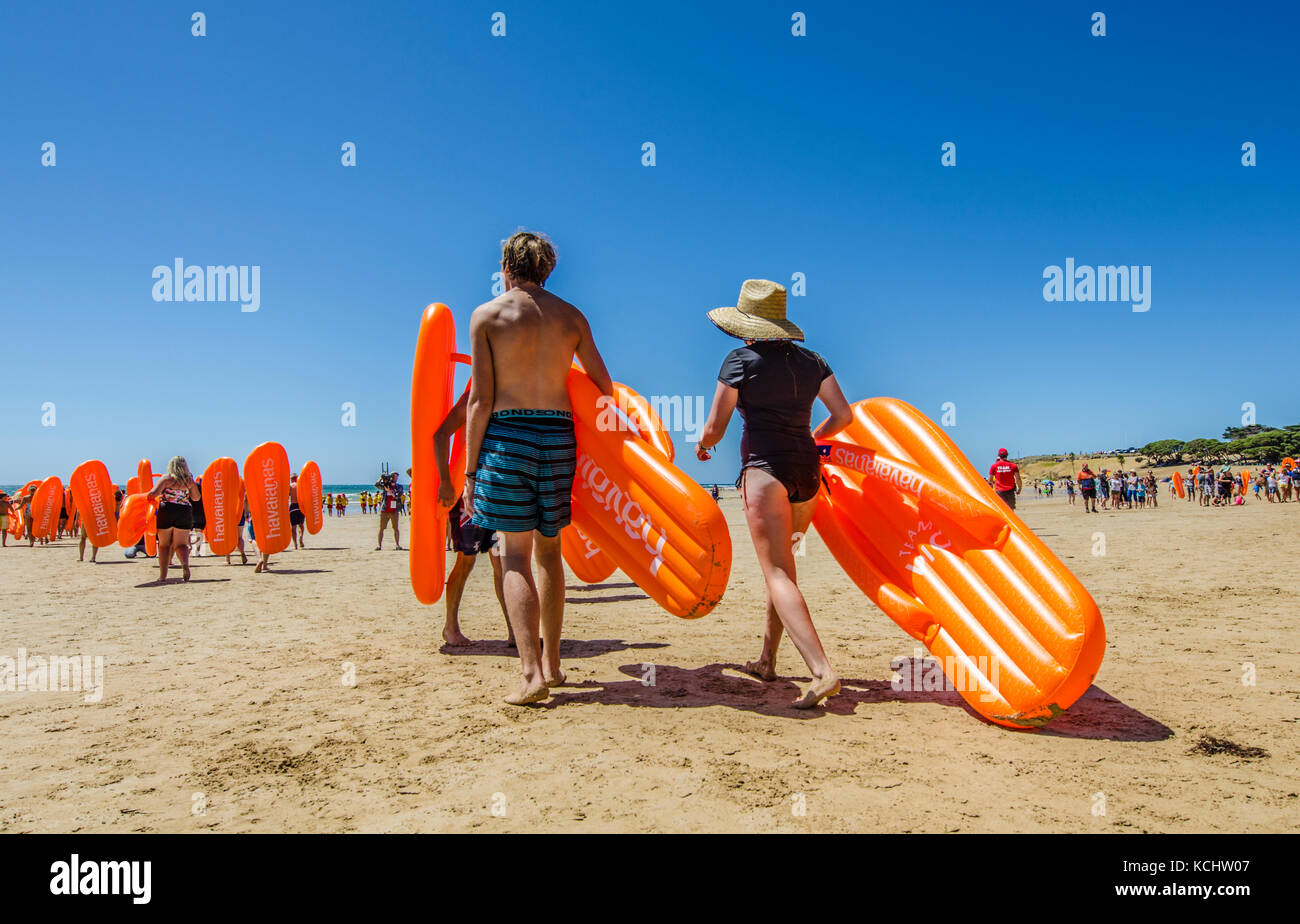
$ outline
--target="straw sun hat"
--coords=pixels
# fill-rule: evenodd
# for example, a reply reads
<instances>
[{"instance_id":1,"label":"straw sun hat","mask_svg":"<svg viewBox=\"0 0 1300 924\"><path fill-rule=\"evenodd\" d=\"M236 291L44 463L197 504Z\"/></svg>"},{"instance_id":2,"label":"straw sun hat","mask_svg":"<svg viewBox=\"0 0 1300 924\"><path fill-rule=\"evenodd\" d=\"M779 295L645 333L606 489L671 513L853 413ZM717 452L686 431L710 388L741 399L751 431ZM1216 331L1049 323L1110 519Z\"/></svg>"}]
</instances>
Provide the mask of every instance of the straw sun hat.
<instances>
[{"instance_id":1,"label":"straw sun hat","mask_svg":"<svg viewBox=\"0 0 1300 924\"><path fill-rule=\"evenodd\" d=\"M723 332L740 339L760 341L781 340L804 340L803 330L786 318L786 289L781 284L767 280L750 279L743 282L736 307L720 307L708 312L708 318Z\"/></svg>"}]
</instances>

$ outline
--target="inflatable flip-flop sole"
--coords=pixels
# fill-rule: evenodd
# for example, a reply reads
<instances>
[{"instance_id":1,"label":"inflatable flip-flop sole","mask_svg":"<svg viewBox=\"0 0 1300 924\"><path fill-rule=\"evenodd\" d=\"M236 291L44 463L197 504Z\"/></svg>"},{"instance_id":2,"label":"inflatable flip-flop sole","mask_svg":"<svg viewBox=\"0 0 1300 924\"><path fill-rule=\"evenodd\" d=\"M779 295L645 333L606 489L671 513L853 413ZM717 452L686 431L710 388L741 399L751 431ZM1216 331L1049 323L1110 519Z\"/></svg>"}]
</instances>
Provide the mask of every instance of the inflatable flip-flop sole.
<instances>
[{"instance_id":1,"label":"inflatable flip-flop sole","mask_svg":"<svg viewBox=\"0 0 1300 924\"><path fill-rule=\"evenodd\" d=\"M211 554L217 556L229 555L237 548L239 539L239 522L242 516L243 498L237 461L230 457L220 457L209 464L203 474L202 499L206 523L204 534Z\"/></svg>"},{"instance_id":2,"label":"inflatable flip-flop sole","mask_svg":"<svg viewBox=\"0 0 1300 924\"><path fill-rule=\"evenodd\" d=\"M813 522L829 549L853 581L911 636L926 645L971 708L994 723L1015 728L1039 727L1069 707L1091 685L1104 653L1105 633L1098 607L1077 579L1029 528L997 497L944 432L917 410L897 399L877 398L853 404L853 423L822 449L824 485Z\"/></svg>"},{"instance_id":3,"label":"inflatable flip-flop sole","mask_svg":"<svg viewBox=\"0 0 1300 924\"><path fill-rule=\"evenodd\" d=\"M84 530L90 543L97 548L103 548L116 541L118 532L116 511L114 501L114 487L104 463L98 460L89 460L78 466L70 477L69 487Z\"/></svg>"}]
</instances>

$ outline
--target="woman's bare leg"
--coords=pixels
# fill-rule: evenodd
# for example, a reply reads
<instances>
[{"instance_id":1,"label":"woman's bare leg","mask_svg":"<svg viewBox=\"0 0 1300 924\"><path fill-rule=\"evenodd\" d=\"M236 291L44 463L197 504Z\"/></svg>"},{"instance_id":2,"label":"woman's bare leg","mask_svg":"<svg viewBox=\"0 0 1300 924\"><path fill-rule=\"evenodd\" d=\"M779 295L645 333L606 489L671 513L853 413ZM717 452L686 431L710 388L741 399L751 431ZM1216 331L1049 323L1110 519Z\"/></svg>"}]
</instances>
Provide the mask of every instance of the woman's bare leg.
<instances>
[{"instance_id":1,"label":"woman's bare leg","mask_svg":"<svg viewBox=\"0 0 1300 924\"><path fill-rule=\"evenodd\" d=\"M166 581L171 558L173 530L169 529L158 530L157 539L157 559L159 567L159 582Z\"/></svg>"},{"instance_id":2,"label":"woman's bare leg","mask_svg":"<svg viewBox=\"0 0 1300 924\"><path fill-rule=\"evenodd\" d=\"M172 529L172 547L179 560L182 567L184 581L188 582L191 576L189 563L190 551L190 530Z\"/></svg>"},{"instance_id":3,"label":"woman's bare leg","mask_svg":"<svg viewBox=\"0 0 1300 924\"><path fill-rule=\"evenodd\" d=\"M769 603L813 675L812 685L794 704L800 708L809 708L839 690L839 681L826 656L804 599L795 580L794 551L790 542L794 531L794 513L785 488L776 478L764 471L753 468L746 470L743 485L746 518L765 579ZM811 519L811 509L800 510L801 518Z\"/></svg>"},{"instance_id":4,"label":"woman's bare leg","mask_svg":"<svg viewBox=\"0 0 1300 924\"><path fill-rule=\"evenodd\" d=\"M762 653L757 661L749 662L745 665L745 670L762 680L769 681L775 679L775 674L777 652L783 633L783 625L769 597L767 601L765 630ZM792 532L790 544L792 553L791 564L791 578L796 579L794 559L800 548L810 524L817 502L815 497L813 500L791 505L792 520L791 524ZM797 543L795 536L800 536Z\"/></svg>"}]
</instances>

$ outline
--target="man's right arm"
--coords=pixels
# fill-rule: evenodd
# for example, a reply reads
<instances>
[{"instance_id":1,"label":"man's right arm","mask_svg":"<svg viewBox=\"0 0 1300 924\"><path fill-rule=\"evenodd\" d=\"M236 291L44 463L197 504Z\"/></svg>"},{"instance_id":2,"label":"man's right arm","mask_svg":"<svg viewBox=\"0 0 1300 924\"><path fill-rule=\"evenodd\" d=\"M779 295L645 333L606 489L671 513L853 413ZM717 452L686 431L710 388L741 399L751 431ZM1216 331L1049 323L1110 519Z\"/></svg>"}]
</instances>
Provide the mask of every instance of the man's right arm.
<instances>
[{"instance_id":1,"label":"man's right arm","mask_svg":"<svg viewBox=\"0 0 1300 924\"><path fill-rule=\"evenodd\" d=\"M439 499L442 503L450 494L453 475L450 470L449 447L454 433L464 425L467 418L467 410L469 395L468 390L456 403L434 434L433 439L435 458L439 474ZM450 506L454 501L454 494L445 505Z\"/></svg>"},{"instance_id":2,"label":"man's right arm","mask_svg":"<svg viewBox=\"0 0 1300 924\"><path fill-rule=\"evenodd\" d=\"M594 342L588 321L581 312L575 309L579 325L579 340L576 351L584 370L594 382L603 395L612 395L612 380L603 360Z\"/></svg>"}]
</instances>

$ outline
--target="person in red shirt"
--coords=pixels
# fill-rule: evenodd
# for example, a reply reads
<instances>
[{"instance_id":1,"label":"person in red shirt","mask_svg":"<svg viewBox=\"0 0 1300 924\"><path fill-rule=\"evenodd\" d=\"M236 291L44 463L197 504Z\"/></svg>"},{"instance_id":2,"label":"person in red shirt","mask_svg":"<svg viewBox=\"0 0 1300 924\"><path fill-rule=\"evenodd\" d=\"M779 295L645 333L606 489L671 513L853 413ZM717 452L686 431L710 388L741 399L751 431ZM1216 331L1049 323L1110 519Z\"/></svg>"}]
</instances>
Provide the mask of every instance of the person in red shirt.
<instances>
[{"instance_id":1,"label":"person in red shirt","mask_svg":"<svg viewBox=\"0 0 1300 924\"><path fill-rule=\"evenodd\" d=\"M988 479L997 494L1013 511L1016 506L1016 496L1023 488L1021 476L1017 465L1008 459L1008 450L1002 447L998 452L998 460L990 467Z\"/></svg>"}]
</instances>

